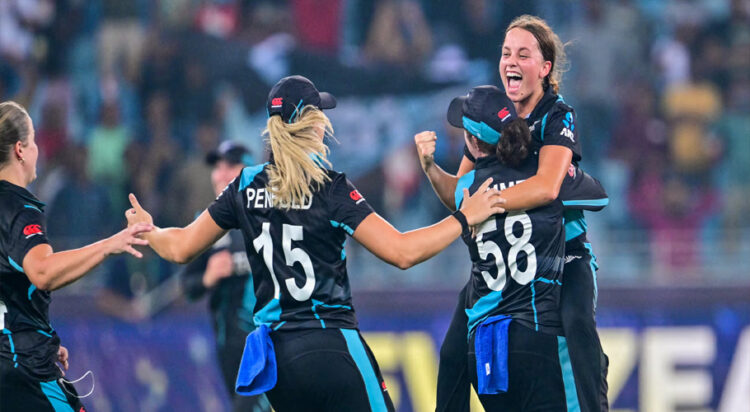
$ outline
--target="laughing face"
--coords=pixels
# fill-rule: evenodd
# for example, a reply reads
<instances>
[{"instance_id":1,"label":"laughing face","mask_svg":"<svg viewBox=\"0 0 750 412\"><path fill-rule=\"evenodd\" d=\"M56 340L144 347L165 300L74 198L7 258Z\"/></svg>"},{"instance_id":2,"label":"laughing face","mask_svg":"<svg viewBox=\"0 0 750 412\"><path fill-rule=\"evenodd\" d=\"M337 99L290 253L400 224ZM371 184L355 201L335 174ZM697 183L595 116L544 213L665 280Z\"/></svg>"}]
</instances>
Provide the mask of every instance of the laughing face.
<instances>
[{"instance_id":1,"label":"laughing face","mask_svg":"<svg viewBox=\"0 0 750 412\"><path fill-rule=\"evenodd\" d=\"M502 54L499 65L500 76L507 95L515 104L519 115L527 114L541 97L543 93L543 80L551 70L551 61L545 61L537 41L533 34L526 30L519 28L514 28L507 32L502 48Z\"/></svg>"}]
</instances>

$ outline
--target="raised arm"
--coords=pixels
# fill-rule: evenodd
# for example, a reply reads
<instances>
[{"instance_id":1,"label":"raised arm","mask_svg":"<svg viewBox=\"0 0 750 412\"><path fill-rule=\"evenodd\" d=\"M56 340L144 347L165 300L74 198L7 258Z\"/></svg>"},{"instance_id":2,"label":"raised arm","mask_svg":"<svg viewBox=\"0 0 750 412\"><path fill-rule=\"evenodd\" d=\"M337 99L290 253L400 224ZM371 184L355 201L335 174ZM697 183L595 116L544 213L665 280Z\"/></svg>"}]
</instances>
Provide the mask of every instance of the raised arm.
<instances>
[{"instance_id":1,"label":"raised arm","mask_svg":"<svg viewBox=\"0 0 750 412\"><path fill-rule=\"evenodd\" d=\"M184 264L189 262L207 249L227 232L218 226L208 212L204 211L200 216L187 226L183 228L159 228L154 225L154 230L143 235L152 249L161 257L173 263ZM153 220L150 214L143 209L134 195L130 193L129 197L132 207L126 211L126 217L129 225L145 222L153 225Z\"/></svg>"},{"instance_id":2,"label":"raised arm","mask_svg":"<svg viewBox=\"0 0 750 412\"><path fill-rule=\"evenodd\" d=\"M470 171L474 168L474 162L464 156L461 163L457 175L452 175L445 171L438 165L434 162L434 155L436 147L436 133L428 130L415 135L415 142L419 156L421 165L435 192L441 201L449 210L454 211L456 210L454 195L457 183L459 178Z\"/></svg>"},{"instance_id":3,"label":"raised arm","mask_svg":"<svg viewBox=\"0 0 750 412\"><path fill-rule=\"evenodd\" d=\"M55 253L50 245L45 243L37 245L30 249L23 259L23 270L33 285L39 289L49 291L58 289L77 280L82 277L99 264L108 256L125 252L129 253L138 258L142 257L141 253L134 249L133 245L147 245L148 241L137 237L149 232L153 227L147 223L140 223L131 226L108 238L83 247L78 249L63 251Z\"/></svg>"},{"instance_id":4,"label":"raised arm","mask_svg":"<svg viewBox=\"0 0 750 412\"><path fill-rule=\"evenodd\" d=\"M436 224L404 233L398 231L384 219L376 213L372 213L362 221L354 232L353 237L371 252L383 260L402 269L406 269L430 258L444 249L462 234L462 226L458 219L452 217L448 217ZM482 222L494 214L505 212L502 206L503 200L499 196L499 191L495 189L488 189L492 179L487 179L471 197L468 196L468 190L464 189L465 200L460 211L466 218L468 225L475 225Z\"/></svg>"}]
</instances>

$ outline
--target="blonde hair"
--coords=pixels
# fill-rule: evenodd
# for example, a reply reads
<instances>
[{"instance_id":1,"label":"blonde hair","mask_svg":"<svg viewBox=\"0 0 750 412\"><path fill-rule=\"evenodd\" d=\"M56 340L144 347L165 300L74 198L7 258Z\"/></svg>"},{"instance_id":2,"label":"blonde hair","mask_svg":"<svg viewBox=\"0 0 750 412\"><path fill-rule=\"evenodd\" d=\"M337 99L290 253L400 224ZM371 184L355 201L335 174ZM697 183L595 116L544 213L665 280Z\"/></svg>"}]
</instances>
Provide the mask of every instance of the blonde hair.
<instances>
[{"instance_id":1,"label":"blonde hair","mask_svg":"<svg viewBox=\"0 0 750 412\"><path fill-rule=\"evenodd\" d=\"M505 31L506 35L511 30L515 28L519 28L530 32L536 39L543 57L545 61L551 61L551 66L549 74L545 77L543 85L545 89L551 86L555 94L559 94L563 72L567 69L567 60L565 52L565 46L561 41L557 34L550 28L546 21L536 16L528 15L521 15L513 20Z\"/></svg>"},{"instance_id":2,"label":"blonde hair","mask_svg":"<svg viewBox=\"0 0 750 412\"><path fill-rule=\"evenodd\" d=\"M302 205L330 179L324 167L332 165L327 158L329 151L328 146L320 139L318 130L322 126L327 136L333 136L333 129L330 120L321 110L311 105L307 105L303 108L296 121L292 123L285 123L280 116L276 115L270 117L267 122L267 126L263 133L271 148L274 160L268 167L269 189L273 196L274 206L278 208L288 210L294 205Z\"/></svg>"}]
</instances>

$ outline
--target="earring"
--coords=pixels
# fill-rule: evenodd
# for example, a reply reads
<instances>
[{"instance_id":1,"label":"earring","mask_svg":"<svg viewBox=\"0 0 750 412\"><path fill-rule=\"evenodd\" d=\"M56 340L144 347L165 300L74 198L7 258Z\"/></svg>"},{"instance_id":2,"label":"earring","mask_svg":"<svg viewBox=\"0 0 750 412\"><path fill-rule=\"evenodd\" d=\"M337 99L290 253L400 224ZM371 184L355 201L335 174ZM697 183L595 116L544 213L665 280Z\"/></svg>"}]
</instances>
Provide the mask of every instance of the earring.
<instances>
[{"instance_id":1,"label":"earring","mask_svg":"<svg viewBox=\"0 0 750 412\"><path fill-rule=\"evenodd\" d=\"M24 159L22 157L20 158L19 159L20 163L24 163Z\"/></svg>"}]
</instances>

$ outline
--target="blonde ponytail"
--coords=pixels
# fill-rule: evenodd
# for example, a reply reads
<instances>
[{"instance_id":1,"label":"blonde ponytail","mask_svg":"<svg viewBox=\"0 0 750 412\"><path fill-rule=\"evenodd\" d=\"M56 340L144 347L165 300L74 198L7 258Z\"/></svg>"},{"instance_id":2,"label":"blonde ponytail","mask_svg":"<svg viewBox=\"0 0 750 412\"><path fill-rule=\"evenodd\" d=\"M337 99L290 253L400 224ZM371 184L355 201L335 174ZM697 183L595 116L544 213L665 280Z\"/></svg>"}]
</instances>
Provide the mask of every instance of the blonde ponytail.
<instances>
[{"instance_id":1,"label":"blonde ponytail","mask_svg":"<svg viewBox=\"0 0 750 412\"><path fill-rule=\"evenodd\" d=\"M308 105L303 108L296 122L286 124L279 115L270 116L267 122L267 126L263 133L272 150L274 162L268 167L269 189L273 196L274 206L281 209L288 210L294 205L304 205L309 201L314 193L322 187L324 183L330 180L325 168L332 166L327 158L329 149L319 136L318 130L322 127L327 135L333 136L333 129L330 121L322 111L312 105Z\"/></svg>"}]
</instances>

